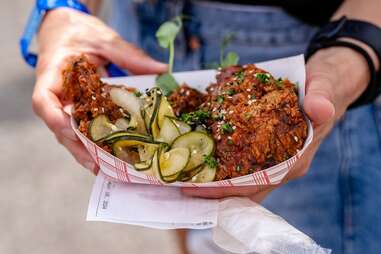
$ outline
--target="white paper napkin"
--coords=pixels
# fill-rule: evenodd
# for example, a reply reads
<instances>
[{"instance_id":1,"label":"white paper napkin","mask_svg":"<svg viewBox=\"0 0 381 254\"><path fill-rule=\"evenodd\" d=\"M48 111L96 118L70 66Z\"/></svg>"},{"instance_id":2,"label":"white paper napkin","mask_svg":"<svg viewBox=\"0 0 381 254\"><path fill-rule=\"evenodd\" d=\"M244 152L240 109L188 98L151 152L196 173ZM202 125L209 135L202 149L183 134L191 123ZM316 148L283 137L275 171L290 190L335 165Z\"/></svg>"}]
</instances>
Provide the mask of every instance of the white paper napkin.
<instances>
[{"instance_id":1,"label":"white paper napkin","mask_svg":"<svg viewBox=\"0 0 381 254\"><path fill-rule=\"evenodd\" d=\"M235 253L249 253L306 254L320 254L330 253L330 251L322 248L307 236L290 225L286 221L247 198L231 198L218 200L194 198L184 196L178 187L163 187L138 184L129 184L118 182L100 172L96 178L90 200L87 216L87 221L100 221L136 225L160 229L174 229L178 228L199 229L213 228L213 238L216 244L225 250Z\"/></svg>"}]
</instances>

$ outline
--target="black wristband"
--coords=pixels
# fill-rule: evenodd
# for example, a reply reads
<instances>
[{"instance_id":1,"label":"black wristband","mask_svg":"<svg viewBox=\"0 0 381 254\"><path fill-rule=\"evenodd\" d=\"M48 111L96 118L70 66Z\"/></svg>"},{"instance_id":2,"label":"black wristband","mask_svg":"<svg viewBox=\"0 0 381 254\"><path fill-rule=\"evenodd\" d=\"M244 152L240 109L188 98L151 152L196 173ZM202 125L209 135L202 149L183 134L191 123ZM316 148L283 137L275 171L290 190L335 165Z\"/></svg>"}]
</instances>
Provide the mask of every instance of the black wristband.
<instances>
[{"instance_id":1,"label":"black wristband","mask_svg":"<svg viewBox=\"0 0 381 254\"><path fill-rule=\"evenodd\" d=\"M373 102L381 92L381 70L377 72L374 64L368 52L356 44L347 41L339 40L339 38L346 37L361 41L370 47L374 50L381 64L381 29L374 25L363 21L355 20L349 20L345 17L343 17L337 21L331 22L322 28L312 39L306 53L306 60L308 60L317 50L330 47L345 47L353 49L364 57L368 65L370 73L370 81L366 89L359 98L354 101L348 108L352 108Z\"/></svg>"}]
</instances>

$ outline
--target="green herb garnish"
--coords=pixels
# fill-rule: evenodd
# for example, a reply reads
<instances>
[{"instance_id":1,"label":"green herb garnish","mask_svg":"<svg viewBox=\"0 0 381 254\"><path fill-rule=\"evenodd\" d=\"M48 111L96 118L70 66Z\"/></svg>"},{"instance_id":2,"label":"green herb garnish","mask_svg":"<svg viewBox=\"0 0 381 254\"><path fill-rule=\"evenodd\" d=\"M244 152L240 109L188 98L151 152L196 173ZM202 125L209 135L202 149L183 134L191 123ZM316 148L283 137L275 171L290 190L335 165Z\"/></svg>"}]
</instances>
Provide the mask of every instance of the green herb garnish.
<instances>
[{"instance_id":1,"label":"green herb garnish","mask_svg":"<svg viewBox=\"0 0 381 254\"><path fill-rule=\"evenodd\" d=\"M217 96L217 103L222 104L224 100L224 97L222 95L218 95L220 96Z\"/></svg>"},{"instance_id":2,"label":"green herb garnish","mask_svg":"<svg viewBox=\"0 0 381 254\"><path fill-rule=\"evenodd\" d=\"M228 139L227 142L228 145L233 145L233 141L230 139Z\"/></svg>"},{"instance_id":3,"label":"green herb garnish","mask_svg":"<svg viewBox=\"0 0 381 254\"><path fill-rule=\"evenodd\" d=\"M277 78L279 79L275 80L275 83L278 89L279 87L279 89L283 88L284 84L283 85L283 80L281 78Z\"/></svg>"},{"instance_id":4,"label":"green herb garnish","mask_svg":"<svg viewBox=\"0 0 381 254\"><path fill-rule=\"evenodd\" d=\"M235 93L236 95L236 91L232 89L230 89L225 92L230 96L234 95Z\"/></svg>"},{"instance_id":5,"label":"green herb garnish","mask_svg":"<svg viewBox=\"0 0 381 254\"><path fill-rule=\"evenodd\" d=\"M239 57L237 53L233 52L228 52L225 57L225 50L228 45L232 39L233 39L234 35L233 33L230 33L225 36L224 36L223 40L221 44L220 53L220 67L223 68L228 67L233 65L237 65L239 61Z\"/></svg>"},{"instance_id":6,"label":"green herb garnish","mask_svg":"<svg viewBox=\"0 0 381 254\"><path fill-rule=\"evenodd\" d=\"M237 79L238 84L242 83L244 81L245 75L243 70L240 71L234 74Z\"/></svg>"},{"instance_id":7,"label":"green herb garnish","mask_svg":"<svg viewBox=\"0 0 381 254\"><path fill-rule=\"evenodd\" d=\"M210 117L210 113L202 110L197 110L199 111L188 112L190 113L185 113L181 114L180 119L181 120L186 123L192 125L196 125L205 123L206 120Z\"/></svg>"},{"instance_id":8,"label":"green herb garnish","mask_svg":"<svg viewBox=\"0 0 381 254\"><path fill-rule=\"evenodd\" d=\"M181 30L182 26L182 20L180 16L177 16L171 20L166 22L161 25L156 33L156 37L159 43L159 44L162 48L169 49L169 63L168 74L172 74L173 69L174 55L174 42L178 34Z\"/></svg>"},{"instance_id":9,"label":"green herb garnish","mask_svg":"<svg viewBox=\"0 0 381 254\"><path fill-rule=\"evenodd\" d=\"M175 79L174 78L170 73L164 73L166 74L159 75L156 79L156 84L163 92L165 96L166 96L170 95L173 91L179 88L179 86Z\"/></svg>"},{"instance_id":10,"label":"green herb garnish","mask_svg":"<svg viewBox=\"0 0 381 254\"><path fill-rule=\"evenodd\" d=\"M161 88L165 95L169 95L173 91L179 87L176 81L172 76L174 60L174 43L176 38L182 27L182 19L179 15L171 20L164 23L160 26L156 33L156 37L161 47L169 50L168 73L160 75L156 78L156 82L157 86Z\"/></svg>"},{"instance_id":11,"label":"green herb garnish","mask_svg":"<svg viewBox=\"0 0 381 254\"><path fill-rule=\"evenodd\" d=\"M136 90L135 92L134 90L134 95L137 97L141 97L142 93L140 91Z\"/></svg>"},{"instance_id":12,"label":"green herb garnish","mask_svg":"<svg viewBox=\"0 0 381 254\"><path fill-rule=\"evenodd\" d=\"M237 165L235 169L237 171L235 172L240 172L242 168L241 169L241 165Z\"/></svg>"},{"instance_id":13,"label":"green herb garnish","mask_svg":"<svg viewBox=\"0 0 381 254\"><path fill-rule=\"evenodd\" d=\"M211 155L204 155L204 162L208 167L212 168L216 168L218 164L217 160Z\"/></svg>"},{"instance_id":14,"label":"green herb garnish","mask_svg":"<svg viewBox=\"0 0 381 254\"><path fill-rule=\"evenodd\" d=\"M270 79L270 75L267 73L257 73L256 72L255 77L261 81L259 82L266 84L268 83Z\"/></svg>"},{"instance_id":15,"label":"green herb garnish","mask_svg":"<svg viewBox=\"0 0 381 254\"><path fill-rule=\"evenodd\" d=\"M234 130L232 126L230 125L232 124L226 123L225 123L221 125L221 131L223 134L232 133Z\"/></svg>"}]
</instances>

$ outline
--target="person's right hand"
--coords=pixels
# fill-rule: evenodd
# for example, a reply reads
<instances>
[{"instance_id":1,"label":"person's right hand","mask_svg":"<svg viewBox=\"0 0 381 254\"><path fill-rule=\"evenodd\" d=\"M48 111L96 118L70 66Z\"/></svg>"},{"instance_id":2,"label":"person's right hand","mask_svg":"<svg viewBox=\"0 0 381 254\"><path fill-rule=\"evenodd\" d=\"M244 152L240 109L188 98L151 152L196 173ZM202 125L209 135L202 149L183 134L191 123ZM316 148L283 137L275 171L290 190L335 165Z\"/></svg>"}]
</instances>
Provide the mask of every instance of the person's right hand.
<instances>
[{"instance_id":1,"label":"person's right hand","mask_svg":"<svg viewBox=\"0 0 381 254\"><path fill-rule=\"evenodd\" d=\"M67 59L72 56L84 54L89 58L91 62L100 67L109 62L111 62L135 74L163 73L168 67L164 64L156 61L148 56L141 50L125 41L114 31L97 18L68 8L59 8L48 12L42 24L38 35L39 55L36 72L36 83L32 98L33 108L35 112L46 124L55 135L58 141L69 150L78 162L95 173L97 172L97 166L89 154L76 136L70 125L70 117L64 110L64 106L60 99L62 91L62 69L65 67Z\"/></svg>"}]
</instances>

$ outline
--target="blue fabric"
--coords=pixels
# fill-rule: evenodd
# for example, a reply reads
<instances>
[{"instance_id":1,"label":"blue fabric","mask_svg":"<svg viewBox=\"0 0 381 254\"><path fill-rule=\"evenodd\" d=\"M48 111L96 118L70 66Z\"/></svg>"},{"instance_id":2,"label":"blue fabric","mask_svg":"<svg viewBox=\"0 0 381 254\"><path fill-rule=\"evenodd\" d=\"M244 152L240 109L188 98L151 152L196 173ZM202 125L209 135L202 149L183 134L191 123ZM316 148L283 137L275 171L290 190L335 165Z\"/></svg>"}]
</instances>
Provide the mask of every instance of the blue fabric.
<instances>
[{"instance_id":1,"label":"blue fabric","mask_svg":"<svg viewBox=\"0 0 381 254\"><path fill-rule=\"evenodd\" d=\"M51 1L43 0L37 0L36 4L31 13L28 20L23 34L20 40L19 44L21 53L24 59L27 63L33 67L35 67L37 63L37 55L33 53L29 52L29 47L31 43L33 38L37 32L43 17L47 11L60 7L67 7L72 8L78 10L82 12L89 13L89 12L85 5L84 5L78 1L74 0L49 0Z\"/></svg>"},{"instance_id":2,"label":"blue fabric","mask_svg":"<svg viewBox=\"0 0 381 254\"><path fill-rule=\"evenodd\" d=\"M346 254L357 253L380 254L381 224L381 198L378 196L381 192L381 110L379 105L372 104L347 112L334 128L322 144L307 175L275 190L264 202L264 206L283 217L290 223L307 234L324 247L333 249L333 253ZM175 70L196 69L207 67L209 63L218 62L220 43L226 34L233 32L236 36L227 49L236 51L241 57L240 63L256 62L303 53L316 28L305 25L279 9L263 7L255 7L209 3L197 3L184 6L175 1L149 1L154 3L133 3L132 1L114 0L114 17L112 21L127 40L131 39L151 55L162 61L167 61L167 53L157 45L154 34L161 22L181 12L181 8L185 8L185 12L193 18L187 25L186 31L177 42ZM188 245L192 253L226 253L213 244L209 231L190 231ZM201 47L194 51L185 46L193 35L201 41ZM126 28L132 33L126 33L123 24L138 24L138 26ZM134 15L125 16L120 10Z\"/></svg>"}]
</instances>

